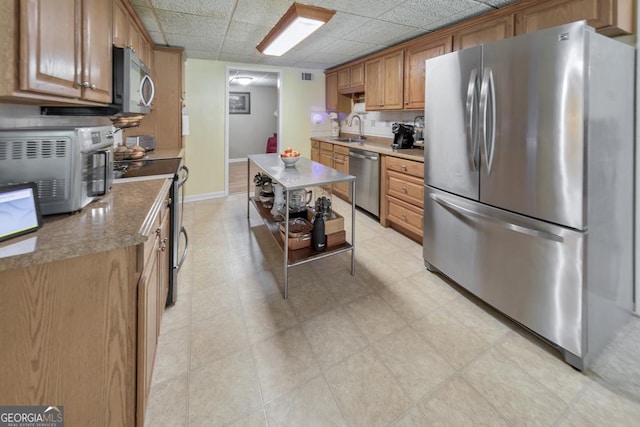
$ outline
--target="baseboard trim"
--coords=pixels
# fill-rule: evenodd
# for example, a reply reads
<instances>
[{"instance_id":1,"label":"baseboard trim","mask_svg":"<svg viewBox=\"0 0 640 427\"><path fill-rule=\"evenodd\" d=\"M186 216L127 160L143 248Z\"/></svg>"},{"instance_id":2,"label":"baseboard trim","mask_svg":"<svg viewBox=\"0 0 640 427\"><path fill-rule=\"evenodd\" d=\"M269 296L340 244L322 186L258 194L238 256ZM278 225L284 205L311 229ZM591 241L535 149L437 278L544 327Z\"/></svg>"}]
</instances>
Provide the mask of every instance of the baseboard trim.
<instances>
[{"instance_id":1,"label":"baseboard trim","mask_svg":"<svg viewBox=\"0 0 640 427\"><path fill-rule=\"evenodd\" d=\"M207 193L195 195L187 196L186 195L184 199L185 203L195 202L200 201L221 198L226 197L225 193L223 192L216 192L214 193Z\"/></svg>"}]
</instances>

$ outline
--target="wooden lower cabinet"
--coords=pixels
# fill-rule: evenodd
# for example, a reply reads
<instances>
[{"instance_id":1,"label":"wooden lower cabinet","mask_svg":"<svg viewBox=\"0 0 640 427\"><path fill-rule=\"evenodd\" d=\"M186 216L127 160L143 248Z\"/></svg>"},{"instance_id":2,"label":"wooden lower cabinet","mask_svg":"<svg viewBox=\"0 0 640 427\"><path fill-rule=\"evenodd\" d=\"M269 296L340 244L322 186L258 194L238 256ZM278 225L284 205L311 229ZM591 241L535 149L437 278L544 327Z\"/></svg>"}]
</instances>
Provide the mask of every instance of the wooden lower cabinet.
<instances>
[{"instance_id":1,"label":"wooden lower cabinet","mask_svg":"<svg viewBox=\"0 0 640 427\"><path fill-rule=\"evenodd\" d=\"M310 158L311 160L316 162L320 162L320 153L319 151L320 141L313 139L311 139L311 143Z\"/></svg>"},{"instance_id":2,"label":"wooden lower cabinet","mask_svg":"<svg viewBox=\"0 0 640 427\"><path fill-rule=\"evenodd\" d=\"M4 405L64 405L65 426L143 426L146 406L150 388L161 318L166 300L164 281L168 279L168 251L161 251L168 229L169 210L161 209L155 220L156 230L143 245L124 247L74 258L0 272L3 294L0 304L0 336L7 341L0 348L0 402Z\"/></svg>"},{"instance_id":3,"label":"wooden lower cabinet","mask_svg":"<svg viewBox=\"0 0 640 427\"><path fill-rule=\"evenodd\" d=\"M349 149L346 147L338 145L334 145L333 164L333 168L348 175L349 171ZM351 184L350 182L341 182L333 185L333 193L350 202L350 196L349 191Z\"/></svg>"},{"instance_id":4,"label":"wooden lower cabinet","mask_svg":"<svg viewBox=\"0 0 640 427\"><path fill-rule=\"evenodd\" d=\"M423 201L424 197L423 186L424 166L422 162L404 159L391 156L382 156L383 181L381 191L383 200L380 218L381 226L391 227L417 241L422 243L423 233Z\"/></svg>"}]
</instances>

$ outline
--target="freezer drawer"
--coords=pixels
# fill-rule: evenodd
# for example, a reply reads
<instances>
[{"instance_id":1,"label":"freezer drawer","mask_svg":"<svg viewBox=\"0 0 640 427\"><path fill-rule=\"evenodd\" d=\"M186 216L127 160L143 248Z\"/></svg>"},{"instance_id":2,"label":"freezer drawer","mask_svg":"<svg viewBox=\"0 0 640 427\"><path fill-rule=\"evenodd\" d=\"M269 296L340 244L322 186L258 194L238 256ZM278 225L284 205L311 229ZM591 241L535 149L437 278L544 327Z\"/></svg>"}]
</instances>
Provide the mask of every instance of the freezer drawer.
<instances>
[{"instance_id":1,"label":"freezer drawer","mask_svg":"<svg viewBox=\"0 0 640 427\"><path fill-rule=\"evenodd\" d=\"M584 257L587 234L535 220L467 200L429 187L425 187L424 204L424 235L423 248L425 261L486 302L528 328L580 358L586 350L583 326L583 305Z\"/></svg>"}]
</instances>

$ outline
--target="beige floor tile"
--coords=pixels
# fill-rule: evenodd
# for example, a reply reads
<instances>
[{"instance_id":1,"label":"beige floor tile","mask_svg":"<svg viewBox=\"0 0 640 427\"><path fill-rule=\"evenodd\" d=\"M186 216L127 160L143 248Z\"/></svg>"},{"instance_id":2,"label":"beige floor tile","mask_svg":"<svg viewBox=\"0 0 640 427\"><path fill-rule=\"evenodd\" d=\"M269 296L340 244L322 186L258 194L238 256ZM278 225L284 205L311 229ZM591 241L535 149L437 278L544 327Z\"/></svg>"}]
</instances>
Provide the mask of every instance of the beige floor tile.
<instances>
[{"instance_id":1,"label":"beige floor tile","mask_svg":"<svg viewBox=\"0 0 640 427\"><path fill-rule=\"evenodd\" d=\"M325 369L339 362L345 358L359 351L368 345L368 341L364 335L358 330L345 312L343 308L339 307L337 309L327 312L305 321L302 325L303 331L309 342L320 364Z\"/></svg>"},{"instance_id":2,"label":"beige floor tile","mask_svg":"<svg viewBox=\"0 0 640 427\"><path fill-rule=\"evenodd\" d=\"M305 382L318 375L320 370L310 347L300 328L295 327L279 333L271 338L254 345L253 352L264 401L269 402Z\"/></svg>"},{"instance_id":3,"label":"beige floor tile","mask_svg":"<svg viewBox=\"0 0 640 427\"><path fill-rule=\"evenodd\" d=\"M346 426L347 424L324 378L319 376L267 405L266 409L270 427L289 426L293 427L304 426Z\"/></svg>"},{"instance_id":4,"label":"beige floor tile","mask_svg":"<svg viewBox=\"0 0 640 427\"><path fill-rule=\"evenodd\" d=\"M462 375L464 379L484 396L507 420L511 425L551 425L560 417L567 406L558 396L536 381L521 369L517 367L504 356L493 349L477 359L465 369Z\"/></svg>"},{"instance_id":5,"label":"beige floor tile","mask_svg":"<svg viewBox=\"0 0 640 427\"><path fill-rule=\"evenodd\" d=\"M416 401L422 398L455 372L455 370L442 356L423 340L421 336L410 327L406 327L391 334L376 342L373 346L380 358L392 372L399 383L412 399Z\"/></svg>"},{"instance_id":6,"label":"beige floor tile","mask_svg":"<svg viewBox=\"0 0 640 427\"><path fill-rule=\"evenodd\" d=\"M577 427L592 426L614 426L618 427L635 426L639 425L640 415L640 402L628 399L623 395L614 392L595 382L593 382L578 399L571 408L560 424L562 426L573 426Z\"/></svg>"},{"instance_id":7,"label":"beige floor tile","mask_svg":"<svg viewBox=\"0 0 640 427\"><path fill-rule=\"evenodd\" d=\"M452 317L450 313L444 310L439 310L416 322L412 323L412 327L434 348L456 369L461 369L478 356L489 348L489 344L477 337L474 333Z\"/></svg>"},{"instance_id":8,"label":"beige floor tile","mask_svg":"<svg viewBox=\"0 0 640 427\"><path fill-rule=\"evenodd\" d=\"M289 328L296 324L297 320L289 301L283 299L280 294L272 294L262 299L254 301L249 301L243 305L243 311L248 335L250 343L255 343L270 337L285 329Z\"/></svg>"},{"instance_id":9,"label":"beige floor tile","mask_svg":"<svg viewBox=\"0 0 640 427\"><path fill-rule=\"evenodd\" d=\"M334 309L338 304L326 288L317 282L310 282L303 285L290 289L288 300L293 308L297 318L301 321Z\"/></svg>"},{"instance_id":10,"label":"beige floor tile","mask_svg":"<svg viewBox=\"0 0 640 427\"><path fill-rule=\"evenodd\" d=\"M566 404L570 404L575 397L589 382L588 377L577 371L563 361L556 350L549 348L541 340L532 341L533 337L526 338L515 332L510 332L505 339L496 348L498 352L505 356L563 400Z\"/></svg>"},{"instance_id":11,"label":"beige floor tile","mask_svg":"<svg viewBox=\"0 0 640 427\"><path fill-rule=\"evenodd\" d=\"M230 427L266 427L268 426L264 410L262 408L239 420L228 425Z\"/></svg>"},{"instance_id":12,"label":"beige floor tile","mask_svg":"<svg viewBox=\"0 0 640 427\"><path fill-rule=\"evenodd\" d=\"M253 273L243 276L234 281L233 284L237 289L239 293L242 302L245 303L249 301L253 301L263 299L271 295L282 293L280 283L272 272L266 269L265 271Z\"/></svg>"},{"instance_id":13,"label":"beige floor tile","mask_svg":"<svg viewBox=\"0 0 640 427\"><path fill-rule=\"evenodd\" d=\"M364 426L368 427L385 426L405 412L412 404L411 400L404 392L388 370L370 349L365 350L343 361L326 372L325 376L344 414L352 426Z\"/></svg>"},{"instance_id":14,"label":"beige floor tile","mask_svg":"<svg viewBox=\"0 0 640 427\"><path fill-rule=\"evenodd\" d=\"M346 312L354 323L364 334L371 342L375 341L405 326L406 322L377 294L371 294L355 300L344 307Z\"/></svg>"},{"instance_id":15,"label":"beige floor tile","mask_svg":"<svg viewBox=\"0 0 640 427\"><path fill-rule=\"evenodd\" d=\"M193 292L192 297L192 321L195 322L216 316L236 308L240 307L240 299L237 291L231 282L224 282L206 287Z\"/></svg>"},{"instance_id":16,"label":"beige floor tile","mask_svg":"<svg viewBox=\"0 0 640 427\"><path fill-rule=\"evenodd\" d=\"M454 376L418 405L423 414L431 426L482 426L493 427L509 425L506 421L487 401L484 397L464 380L458 376Z\"/></svg>"},{"instance_id":17,"label":"beige floor tile","mask_svg":"<svg viewBox=\"0 0 640 427\"><path fill-rule=\"evenodd\" d=\"M373 287L367 285L360 277L357 273L352 276L350 273L350 269L346 269L339 272L323 276L321 280L324 285L336 300L340 304L346 304L359 297L370 294L374 291Z\"/></svg>"},{"instance_id":18,"label":"beige floor tile","mask_svg":"<svg viewBox=\"0 0 640 427\"><path fill-rule=\"evenodd\" d=\"M401 280L395 283L393 287L389 287L379 291L379 295L402 317L408 322L411 322L420 319L433 312L437 309L439 304L435 302L426 294L420 290L420 287L412 283Z\"/></svg>"},{"instance_id":19,"label":"beige floor tile","mask_svg":"<svg viewBox=\"0 0 640 427\"><path fill-rule=\"evenodd\" d=\"M433 301L441 306L446 304L449 302L454 300L460 296L460 293L440 276L428 271L414 274L407 278L407 282L416 286L430 297L432 301Z\"/></svg>"},{"instance_id":20,"label":"beige floor tile","mask_svg":"<svg viewBox=\"0 0 640 427\"><path fill-rule=\"evenodd\" d=\"M189 331L188 326L159 335L158 346L154 366L152 378L152 384L160 383L175 377L185 375L188 371L190 354Z\"/></svg>"},{"instance_id":21,"label":"beige floor tile","mask_svg":"<svg viewBox=\"0 0 640 427\"><path fill-rule=\"evenodd\" d=\"M203 366L190 372L189 403L189 427L201 426L206 427L222 425L249 415L261 406L261 400L259 387L251 357L250 350L231 354L221 359Z\"/></svg>"},{"instance_id":22,"label":"beige floor tile","mask_svg":"<svg viewBox=\"0 0 640 427\"><path fill-rule=\"evenodd\" d=\"M249 346L249 342L245 328L241 309L237 308L217 316L192 323L191 334L191 354L190 363L191 369L197 368L209 362L231 353L241 350Z\"/></svg>"},{"instance_id":23,"label":"beige floor tile","mask_svg":"<svg viewBox=\"0 0 640 427\"><path fill-rule=\"evenodd\" d=\"M191 304L192 302L191 295L180 295L179 293L176 303L172 306L166 307L162 317L160 332L160 334L164 334L168 332L190 326L192 310ZM183 285L180 281L178 285Z\"/></svg>"},{"instance_id":24,"label":"beige floor tile","mask_svg":"<svg viewBox=\"0 0 640 427\"><path fill-rule=\"evenodd\" d=\"M458 320L480 338L489 343L495 343L504 337L512 329L506 324L507 320L503 318L490 307L482 305L481 302L475 302L469 299L465 295L461 295L448 303L443 307L449 312Z\"/></svg>"},{"instance_id":25,"label":"beige floor tile","mask_svg":"<svg viewBox=\"0 0 640 427\"><path fill-rule=\"evenodd\" d=\"M184 374L162 383L153 385L148 399L145 417L145 426L152 427L175 427L188 425L187 408L188 384L188 373Z\"/></svg>"},{"instance_id":26,"label":"beige floor tile","mask_svg":"<svg viewBox=\"0 0 640 427\"><path fill-rule=\"evenodd\" d=\"M423 427L428 425L426 420L422 414L417 408L418 407L414 406L397 420L390 425L390 427Z\"/></svg>"}]
</instances>

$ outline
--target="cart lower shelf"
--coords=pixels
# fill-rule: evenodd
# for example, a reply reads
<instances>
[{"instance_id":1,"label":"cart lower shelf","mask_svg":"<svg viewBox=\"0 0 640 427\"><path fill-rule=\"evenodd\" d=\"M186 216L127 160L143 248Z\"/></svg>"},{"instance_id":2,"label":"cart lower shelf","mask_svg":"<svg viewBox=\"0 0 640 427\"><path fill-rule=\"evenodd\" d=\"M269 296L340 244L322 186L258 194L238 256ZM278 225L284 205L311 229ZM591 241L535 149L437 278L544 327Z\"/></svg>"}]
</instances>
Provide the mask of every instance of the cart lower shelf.
<instances>
[{"instance_id":1,"label":"cart lower shelf","mask_svg":"<svg viewBox=\"0 0 640 427\"><path fill-rule=\"evenodd\" d=\"M293 266L302 264L334 255L352 250L352 245L347 242L335 246L329 247L325 250L321 252L317 252L310 247L288 251L288 266ZM283 221L276 221L271 214L269 209L264 207L263 203L252 197L251 201L263 221L279 246L284 252L284 243L281 237L280 230L280 225Z\"/></svg>"}]
</instances>

